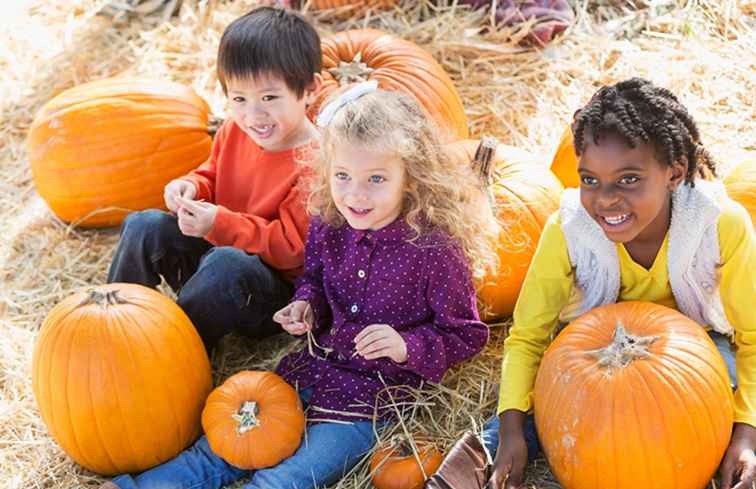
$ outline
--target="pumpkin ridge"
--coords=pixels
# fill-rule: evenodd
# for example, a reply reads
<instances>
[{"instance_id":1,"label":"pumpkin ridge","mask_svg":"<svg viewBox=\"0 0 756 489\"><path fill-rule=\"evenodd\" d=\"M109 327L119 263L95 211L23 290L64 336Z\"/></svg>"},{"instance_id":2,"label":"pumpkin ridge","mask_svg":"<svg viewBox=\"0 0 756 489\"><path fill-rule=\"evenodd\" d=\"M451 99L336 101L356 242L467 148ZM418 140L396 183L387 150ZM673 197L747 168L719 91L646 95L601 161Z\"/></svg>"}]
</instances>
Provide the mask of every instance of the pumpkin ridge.
<instances>
[{"instance_id":1,"label":"pumpkin ridge","mask_svg":"<svg viewBox=\"0 0 756 489\"><path fill-rule=\"evenodd\" d=\"M647 392L653 400L656 410L659 414L659 417L662 421L662 425L665 429L669 426L668 417L661 405L658 398L659 394L656 391L653 386L649 384L646 378L646 375L651 375L655 377L658 375L658 372L641 364L636 371L637 375L645 390L641 390L641 392ZM673 460L674 454L673 446L671 446L669 437L661 437L664 444L666 455L669 460ZM679 487L679 478L676 471L670 471L675 487Z\"/></svg>"},{"instance_id":2,"label":"pumpkin ridge","mask_svg":"<svg viewBox=\"0 0 756 489\"><path fill-rule=\"evenodd\" d=\"M116 458L108 449L107 445L101 441L107 439L106 430L101 424L101 416L93 415L90 423L94 425L98 435L96 438L100 449L111 469L120 470L121 468L116 462ZM93 384L92 379L95 369L88 368L87 382L87 390L89 403L88 410L91 414L95 412L94 390L88 387ZM97 357L96 359L101 364L106 363L107 359L102 357L102 351L98 349L87 348L89 358L85 365L92 365L92 357ZM92 332L97 338L97 345L105 345L104 341L104 328L92 328ZM93 295L96 289L90 290L90 296L85 298L79 305L79 307L85 307L90 304L85 302L90 298L95 299ZM116 299L117 295L113 295L113 299ZM108 381L106 384L112 385Z\"/></svg>"}]
</instances>

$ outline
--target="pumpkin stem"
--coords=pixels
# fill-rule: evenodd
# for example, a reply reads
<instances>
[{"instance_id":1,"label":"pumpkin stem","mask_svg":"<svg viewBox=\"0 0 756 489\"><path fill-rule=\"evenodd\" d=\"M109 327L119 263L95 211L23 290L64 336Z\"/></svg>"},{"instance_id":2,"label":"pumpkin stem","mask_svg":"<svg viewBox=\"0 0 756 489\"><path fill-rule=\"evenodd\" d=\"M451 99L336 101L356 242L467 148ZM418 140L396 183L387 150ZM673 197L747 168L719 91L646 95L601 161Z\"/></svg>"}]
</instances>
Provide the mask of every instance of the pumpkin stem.
<instances>
[{"instance_id":1,"label":"pumpkin stem","mask_svg":"<svg viewBox=\"0 0 756 489\"><path fill-rule=\"evenodd\" d=\"M232 414L232 418L237 421L237 426L236 428L237 434L241 435L254 428L260 425L260 420L256 418L259 413L259 407L256 401L245 401L240 408L237 413Z\"/></svg>"},{"instance_id":2,"label":"pumpkin stem","mask_svg":"<svg viewBox=\"0 0 756 489\"><path fill-rule=\"evenodd\" d=\"M128 301L119 297L119 290L111 290L104 293L98 290L94 289L89 291L89 293L85 299L80 302L79 306L84 306L94 304L101 306L124 304L128 303Z\"/></svg>"},{"instance_id":3,"label":"pumpkin stem","mask_svg":"<svg viewBox=\"0 0 756 489\"><path fill-rule=\"evenodd\" d=\"M608 346L598 349L586 352L586 354L597 359L599 368L607 368L612 369L623 368L633 361L640 358L647 358L651 355L648 351L649 347L659 336L638 336L627 333L621 321L618 321L612 341Z\"/></svg>"},{"instance_id":4,"label":"pumpkin stem","mask_svg":"<svg viewBox=\"0 0 756 489\"><path fill-rule=\"evenodd\" d=\"M499 143L496 137L490 136L483 136L481 139L476 151L472 164L473 169L477 171L482 183L486 187L490 187L493 178L492 177L494 166L492 162L495 151Z\"/></svg>"},{"instance_id":5,"label":"pumpkin stem","mask_svg":"<svg viewBox=\"0 0 756 489\"><path fill-rule=\"evenodd\" d=\"M214 116L210 116L208 123L208 134L212 137L216 136L215 135L222 125L225 119L218 117Z\"/></svg>"},{"instance_id":6,"label":"pumpkin stem","mask_svg":"<svg viewBox=\"0 0 756 489\"><path fill-rule=\"evenodd\" d=\"M338 81L340 86L347 85L351 83L367 81L369 74L376 70L367 66L367 64L361 61L361 52L357 52L351 62L340 61L338 67L328 69L328 72Z\"/></svg>"}]
</instances>

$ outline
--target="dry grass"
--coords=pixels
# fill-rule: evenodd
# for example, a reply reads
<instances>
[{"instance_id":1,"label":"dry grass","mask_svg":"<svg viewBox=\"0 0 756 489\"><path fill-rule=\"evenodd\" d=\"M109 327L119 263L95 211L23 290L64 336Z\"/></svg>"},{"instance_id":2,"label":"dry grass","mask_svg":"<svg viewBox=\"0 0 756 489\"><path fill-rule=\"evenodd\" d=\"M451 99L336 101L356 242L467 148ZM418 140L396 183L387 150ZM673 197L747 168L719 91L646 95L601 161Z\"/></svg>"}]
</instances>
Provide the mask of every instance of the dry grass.
<instances>
[{"instance_id":1,"label":"dry grass","mask_svg":"<svg viewBox=\"0 0 756 489\"><path fill-rule=\"evenodd\" d=\"M4 22L0 27L0 219L4 224L0 263L3 284L0 301L0 488L66 488L95 486L102 480L72 463L50 438L36 410L30 383L31 350L39 325L52 306L80 286L102 283L118 235L115 230L83 231L69 228L52 216L35 192L24 148L24 136L36 110L59 91L82 82L122 73L163 77L189 84L208 100L216 114L223 115L224 102L212 68L220 32L230 21L253 6L249 0L228 2L185 0L179 15L165 24L154 16L113 25L109 19L94 14L108 2L101 0L73 0L69 2L25 1L2 7ZM351 27L374 26L413 40L431 52L455 79L464 103L473 135L494 134L503 142L534 152L546 164L570 115L602 84L637 75L648 77L678 93L699 123L706 143L726 169L756 148L753 122L756 118L756 2L749 0L656 2L578 1L578 22L563 38L543 50L523 49L511 41L523 32L493 32L479 28L487 22L486 16L448 3L438 9L423 1L408 1L394 11L336 23L323 14L314 19L323 34ZM441 388L431 388L421 394L413 415L406 420L407 430L422 427L445 449L464 431L494 413L499 353L506 328L493 327L493 340L483 354L447 375ZM244 341L228 341L214 359L216 382L243 368L270 368L293 343L282 337L254 345ZM542 459L528 470L529 487L557 487ZM371 487L363 464L337 486L346 489Z\"/></svg>"}]
</instances>

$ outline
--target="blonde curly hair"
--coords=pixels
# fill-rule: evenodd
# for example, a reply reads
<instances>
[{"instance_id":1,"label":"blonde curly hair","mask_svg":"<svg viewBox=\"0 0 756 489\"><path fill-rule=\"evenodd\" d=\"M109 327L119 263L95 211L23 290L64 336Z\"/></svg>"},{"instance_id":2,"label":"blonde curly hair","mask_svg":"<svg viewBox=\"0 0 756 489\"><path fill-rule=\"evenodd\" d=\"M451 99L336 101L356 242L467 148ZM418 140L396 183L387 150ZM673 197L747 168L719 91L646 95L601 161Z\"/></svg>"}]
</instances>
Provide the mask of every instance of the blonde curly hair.
<instances>
[{"instance_id":1,"label":"blonde curly hair","mask_svg":"<svg viewBox=\"0 0 756 489\"><path fill-rule=\"evenodd\" d=\"M366 94L338 109L324 129L319 158L312 160L313 168L308 209L311 214L319 216L327 224L338 227L344 224L345 220L338 210L331 194L330 166L336 146L344 144L358 145L370 151L389 152L404 163L405 187L401 214L415 233L411 241L433 228L441 229L455 239L468 259L470 271L474 278L479 279L495 271L498 261L495 249L499 228L492 208L481 180L468 165L460 165L449 157L440 142L437 129L428 120L423 109L411 96L397 92L378 90Z\"/></svg>"}]
</instances>

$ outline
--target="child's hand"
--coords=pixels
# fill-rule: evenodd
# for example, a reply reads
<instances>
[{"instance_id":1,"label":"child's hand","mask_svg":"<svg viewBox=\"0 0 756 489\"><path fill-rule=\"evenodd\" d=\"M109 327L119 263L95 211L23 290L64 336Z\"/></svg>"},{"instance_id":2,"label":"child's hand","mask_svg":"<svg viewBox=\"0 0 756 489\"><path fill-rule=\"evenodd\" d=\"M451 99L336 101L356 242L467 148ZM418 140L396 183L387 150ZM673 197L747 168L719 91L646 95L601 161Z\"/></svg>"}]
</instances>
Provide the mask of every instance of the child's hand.
<instances>
[{"instance_id":1,"label":"child's hand","mask_svg":"<svg viewBox=\"0 0 756 489\"><path fill-rule=\"evenodd\" d=\"M307 301L297 300L276 312L273 317L273 320L279 323L285 331L293 335L301 335L311 330L314 323L314 315L311 306Z\"/></svg>"},{"instance_id":2,"label":"child's hand","mask_svg":"<svg viewBox=\"0 0 756 489\"><path fill-rule=\"evenodd\" d=\"M355 336L354 340L356 353L368 360L384 357L388 357L397 363L403 363L407 361L407 348L406 343L401 335L393 328L389 325L385 324L373 324L366 327Z\"/></svg>"},{"instance_id":3,"label":"child's hand","mask_svg":"<svg viewBox=\"0 0 756 489\"><path fill-rule=\"evenodd\" d=\"M488 485L492 488L516 489L522 485L528 457L528 451L523 430L525 422L526 413L512 409L503 412L500 417L499 441L496 456L493 463L493 471Z\"/></svg>"},{"instance_id":4,"label":"child's hand","mask_svg":"<svg viewBox=\"0 0 756 489\"><path fill-rule=\"evenodd\" d=\"M756 477L756 455L753 453L756 448L756 428L750 425L742 423L736 423L729 447L726 452L720 467L720 489L750 489ZM732 484L738 475L739 481L734 485Z\"/></svg>"},{"instance_id":5,"label":"child's hand","mask_svg":"<svg viewBox=\"0 0 756 489\"><path fill-rule=\"evenodd\" d=\"M189 200L193 200L196 194L196 187L191 182L184 180L177 179L169 182L164 189L164 200L167 208L174 213L178 213L179 205L176 199L178 196Z\"/></svg>"},{"instance_id":6,"label":"child's hand","mask_svg":"<svg viewBox=\"0 0 756 489\"><path fill-rule=\"evenodd\" d=\"M202 238L209 233L213 226L217 215L217 206L210 203L191 200L179 196L174 199L178 204L178 222L179 228L184 235Z\"/></svg>"}]
</instances>

